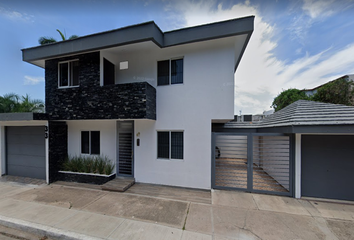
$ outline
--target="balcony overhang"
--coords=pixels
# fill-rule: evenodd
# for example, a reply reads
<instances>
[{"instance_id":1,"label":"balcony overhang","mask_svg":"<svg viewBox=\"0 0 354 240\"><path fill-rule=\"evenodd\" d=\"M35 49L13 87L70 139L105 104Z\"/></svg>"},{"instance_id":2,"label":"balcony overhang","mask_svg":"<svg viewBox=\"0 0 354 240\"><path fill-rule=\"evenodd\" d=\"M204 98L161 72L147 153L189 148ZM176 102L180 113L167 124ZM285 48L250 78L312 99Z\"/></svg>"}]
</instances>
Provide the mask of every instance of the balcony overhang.
<instances>
[{"instance_id":1,"label":"balcony overhang","mask_svg":"<svg viewBox=\"0 0 354 240\"><path fill-rule=\"evenodd\" d=\"M243 44L242 51L236 64L236 68L240 59L253 31L254 16L246 17L208 24L171 31L166 32L162 32L158 26L153 21L90 35L80 37L76 39L63 41L55 43L30 48L22 49L23 61L36 65L43 68L45 60L59 57L100 50L120 46L143 42L150 41L162 48L191 43L241 35L247 35L245 42Z\"/></svg>"}]
</instances>

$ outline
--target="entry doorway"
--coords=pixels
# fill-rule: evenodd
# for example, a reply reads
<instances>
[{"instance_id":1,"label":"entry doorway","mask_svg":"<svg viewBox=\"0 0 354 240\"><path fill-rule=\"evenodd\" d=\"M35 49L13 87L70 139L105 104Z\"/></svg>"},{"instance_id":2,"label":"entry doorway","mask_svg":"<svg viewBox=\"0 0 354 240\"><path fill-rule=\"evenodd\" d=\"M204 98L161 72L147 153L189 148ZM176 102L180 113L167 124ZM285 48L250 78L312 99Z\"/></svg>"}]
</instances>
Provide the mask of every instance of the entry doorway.
<instances>
[{"instance_id":1,"label":"entry doorway","mask_svg":"<svg viewBox=\"0 0 354 240\"><path fill-rule=\"evenodd\" d=\"M126 176L133 177L134 173L134 121L118 121L117 124L117 156L116 171L118 176Z\"/></svg>"}]
</instances>

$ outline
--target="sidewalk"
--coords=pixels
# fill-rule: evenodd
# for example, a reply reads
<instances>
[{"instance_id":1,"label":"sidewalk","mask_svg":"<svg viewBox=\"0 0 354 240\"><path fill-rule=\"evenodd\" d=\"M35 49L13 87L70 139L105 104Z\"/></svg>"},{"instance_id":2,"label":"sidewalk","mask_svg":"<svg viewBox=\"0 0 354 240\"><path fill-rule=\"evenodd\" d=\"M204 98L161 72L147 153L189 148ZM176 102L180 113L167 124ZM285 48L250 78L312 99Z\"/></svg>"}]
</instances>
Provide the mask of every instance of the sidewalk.
<instances>
[{"instance_id":1,"label":"sidewalk","mask_svg":"<svg viewBox=\"0 0 354 240\"><path fill-rule=\"evenodd\" d=\"M219 240L236 239L354 239L354 205L292 199L292 198L227 191L213 191L210 195L211 203L205 203L205 196L201 198L200 192L196 191L193 197L193 190L173 188L166 192L167 187L148 185L145 186L151 190L145 193L139 190L143 185L132 187L130 193L116 193L65 186L56 184L36 186L6 182L0 182L0 224L46 235L54 239L185 239L215 239ZM189 201L177 196L190 196Z\"/></svg>"}]
</instances>

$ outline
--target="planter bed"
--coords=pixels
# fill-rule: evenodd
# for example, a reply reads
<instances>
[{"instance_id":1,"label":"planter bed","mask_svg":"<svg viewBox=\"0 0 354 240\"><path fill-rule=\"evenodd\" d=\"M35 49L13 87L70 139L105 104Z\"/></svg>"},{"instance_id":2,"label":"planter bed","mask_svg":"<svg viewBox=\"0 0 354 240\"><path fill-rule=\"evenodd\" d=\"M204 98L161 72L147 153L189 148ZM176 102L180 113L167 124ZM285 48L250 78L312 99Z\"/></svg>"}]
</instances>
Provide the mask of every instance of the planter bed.
<instances>
[{"instance_id":1,"label":"planter bed","mask_svg":"<svg viewBox=\"0 0 354 240\"><path fill-rule=\"evenodd\" d=\"M89 183L94 184L101 185L115 178L116 174L114 173L110 175L106 175L89 173L74 172L66 171L59 171L58 174L58 180L70 182Z\"/></svg>"}]
</instances>

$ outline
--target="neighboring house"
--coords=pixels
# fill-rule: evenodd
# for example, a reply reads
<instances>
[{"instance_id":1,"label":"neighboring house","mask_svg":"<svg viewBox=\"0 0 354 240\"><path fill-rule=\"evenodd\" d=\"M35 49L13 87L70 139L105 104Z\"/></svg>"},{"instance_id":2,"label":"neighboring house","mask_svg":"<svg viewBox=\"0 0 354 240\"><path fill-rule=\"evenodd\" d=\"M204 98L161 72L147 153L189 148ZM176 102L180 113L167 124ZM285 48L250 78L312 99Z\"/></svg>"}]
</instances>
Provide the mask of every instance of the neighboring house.
<instances>
[{"instance_id":1,"label":"neighboring house","mask_svg":"<svg viewBox=\"0 0 354 240\"><path fill-rule=\"evenodd\" d=\"M229 189L239 189L254 192L277 194L298 197L313 197L349 200L354 201L354 150L353 146L354 140L354 107L342 105L299 100L259 122L252 123L232 121L225 124L213 123L213 154L214 158L212 169L213 173L212 188Z\"/></svg>"},{"instance_id":2,"label":"neighboring house","mask_svg":"<svg viewBox=\"0 0 354 240\"><path fill-rule=\"evenodd\" d=\"M47 179L48 184L56 180L58 171L66 155L106 155L116 163L116 175L121 176L132 176L139 182L207 189L211 189L211 123L232 121L234 114L234 75L253 31L254 16L247 17L166 32L162 32L154 22L149 22L69 40L22 50L24 61L45 69L45 114L24 113L16 114L0 114L0 142L1 174L25 176Z\"/></svg>"},{"instance_id":3,"label":"neighboring house","mask_svg":"<svg viewBox=\"0 0 354 240\"><path fill-rule=\"evenodd\" d=\"M311 89L305 89L301 91L304 91L307 96L313 96L316 92L317 94L317 90L322 87L329 83L337 81L340 79L345 79L347 81L352 81L353 83L354 79L354 74L350 75L345 75L329 82L316 87Z\"/></svg>"}]
</instances>

